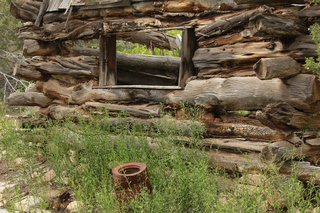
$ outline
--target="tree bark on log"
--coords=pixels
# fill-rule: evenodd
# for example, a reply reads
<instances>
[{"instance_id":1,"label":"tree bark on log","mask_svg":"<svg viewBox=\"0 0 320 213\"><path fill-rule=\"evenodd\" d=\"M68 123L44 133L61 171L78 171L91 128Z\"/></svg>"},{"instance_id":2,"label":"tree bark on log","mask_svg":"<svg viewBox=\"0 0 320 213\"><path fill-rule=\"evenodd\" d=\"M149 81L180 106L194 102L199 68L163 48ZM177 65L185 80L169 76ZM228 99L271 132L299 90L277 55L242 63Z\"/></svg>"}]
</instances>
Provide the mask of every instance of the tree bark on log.
<instances>
[{"instance_id":1,"label":"tree bark on log","mask_svg":"<svg viewBox=\"0 0 320 213\"><path fill-rule=\"evenodd\" d=\"M12 93L7 99L7 101L8 105L13 106L36 106L45 107L49 106L53 99L47 96L42 93L36 92L22 92L20 93Z\"/></svg>"},{"instance_id":2,"label":"tree bark on log","mask_svg":"<svg viewBox=\"0 0 320 213\"><path fill-rule=\"evenodd\" d=\"M52 80L43 83L43 91L45 94L52 95L59 100L62 96L66 103L77 104L82 104L89 101L98 101L96 100L107 101L132 100L138 98L142 98L151 101L166 103L172 103L179 104L183 101L194 105L196 98L204 94L215 95L227 111L238 110L257 110L262 109L271 102L284 101L293 107L307 112L309 111L314 112L319 110L320 86L316 76L304 74L301 74L287 80L287 84L284 84L280 79L262 80L255 77L235 77L226 79L222 78L214 78L206 80L193 80L189 82L184 90L171 90L117 89L110 90L100 89L92 89L93 82L89 82L85 84L67 88Z\"/></svg>"},{"instance_id":3,"label":"tree bark on log","mask_svg":"<svg viewBox=\"0 0 320 213\"><path fill-rule=\"evenodd\" d=\"M258 78L262 80L270 79L275 78L287 78L291 77L300 73L302 69L302 65L301 65L296 61L290 57L288 56L283 56L285 57L269 58L263 58L258 61L253 67L254 71L255 71Z\"/></svg>"}]
</instances>

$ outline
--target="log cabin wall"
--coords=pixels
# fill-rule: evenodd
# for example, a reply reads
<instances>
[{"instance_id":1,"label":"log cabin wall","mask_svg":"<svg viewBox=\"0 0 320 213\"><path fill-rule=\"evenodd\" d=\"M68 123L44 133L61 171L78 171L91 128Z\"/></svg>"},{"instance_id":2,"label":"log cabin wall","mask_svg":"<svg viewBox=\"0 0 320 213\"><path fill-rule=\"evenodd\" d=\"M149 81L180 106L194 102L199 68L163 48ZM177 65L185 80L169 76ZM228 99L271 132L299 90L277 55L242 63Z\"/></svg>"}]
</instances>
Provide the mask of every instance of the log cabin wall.
<instances>
[{"instance_id":1,"label":"log cabin wall","mask_svg":"<svg viewBox=\"0 0 320 213\"><path fill-rule=\"evenodd\" d=\"M143 118L160 116L155 103L163 103L166 111L175 108L177 117L181 116L179 109L181 102L202 107L205 111L203 121L206 127L204 145L221 151L211 150L211 155L217 165L232 170L247 167L261 167L261 158L277 162L284 160L299 158L317 165L320 159L318 131L305 131L305 129L320 129L319 113L320 107L320 88L318 77L309 70L302 68L306 57L317 57L317 45L312 41L308 31L309 26L319 21L320 6L307 3L303 0L177 0L159 1L131 0L114 1L110 0L95 2L46 0L42 2L33 0L13 0L11 7L11 14L25 23L18 31L18 37L24 40L23 52L25 59L16 65L14 71L15 76L35 81L35 85L23 93L14 93L7 99L8 105L29 106L39 106L42 114L53 119L62 119L67 115L86 114L88 109L106 108L111 112L126 111L133 116ZM183 49L180 57L128 54L116 51L107 44L115 45L114 39L134 42L164 49L174 49L179 48L175 37L163 33L166 29L183 29L187 38L181 45ZM319 172L319 168L302 162L301 167L306 174ZM100 48L89 48L88 42L100 38ZM288 174L292 168L287 162L280 170ZM244 115L233 112L239 110L249 111ZM240 156L239 153L246 153L246 157ZM309 177L301 176L304 181ZM157 126L150 121L152 127ZM235 139L220 139L226 137ZM320 184L320 177L316 178Z\"/></svg>"}]
</instances>

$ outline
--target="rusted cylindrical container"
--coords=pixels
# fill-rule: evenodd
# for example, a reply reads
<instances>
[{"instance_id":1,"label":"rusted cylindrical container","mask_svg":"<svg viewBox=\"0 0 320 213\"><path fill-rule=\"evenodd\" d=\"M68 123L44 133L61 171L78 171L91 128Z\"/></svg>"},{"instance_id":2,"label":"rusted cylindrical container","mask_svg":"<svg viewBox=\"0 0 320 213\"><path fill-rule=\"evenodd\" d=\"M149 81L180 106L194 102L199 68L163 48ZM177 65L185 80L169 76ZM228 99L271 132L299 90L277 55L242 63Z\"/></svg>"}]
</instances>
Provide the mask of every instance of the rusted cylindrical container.
<instances>
[{"instance_id":1,"label":"rusted cylindrical container","mask_svg":"<svg viewBox=\"0 0 320 213\"><path fill-rule=\"evenodd\" d=\"M127 162L122 164L115 166L112 170L113 177L116 195L118 200L121 202L128 202L132 198L139 193L145 188L150 193L152 192L152 188L150 180L148 175L147 168L146 164L141 162Z\"/></svg>"}]
</instances>

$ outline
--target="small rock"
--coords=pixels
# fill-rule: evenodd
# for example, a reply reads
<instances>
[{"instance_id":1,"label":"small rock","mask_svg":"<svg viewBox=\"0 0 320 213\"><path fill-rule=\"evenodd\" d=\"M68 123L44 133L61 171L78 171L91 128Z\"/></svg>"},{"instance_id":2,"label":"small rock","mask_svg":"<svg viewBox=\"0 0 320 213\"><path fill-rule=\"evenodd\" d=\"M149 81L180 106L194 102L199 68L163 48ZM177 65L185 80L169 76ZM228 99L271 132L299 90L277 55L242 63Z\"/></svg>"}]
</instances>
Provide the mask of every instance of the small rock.
<instances>
[{"instance_id":1,"label":"small rock","mask_svg":"<svg viewBox=\"0 0 320 213\"><path fill-rule=\"evenodd\" d=\"M20 157L18 158L17 158L13 161L17 164L20 165L24 163L25 161L26 160Z\"/></svg>"},{"instance_id":2,"label":"small rock","mask_svg":"<svg viewBox=\"0 0 320 213\"><path fill-rule=\"evenodd\" d=\"M29 212L33 209L35 209L35 206L40 204L40 203L44 201L39 197L37 197L29 195L30 196L27 196L22 200L21 201L14 204L15 209L25 212Z\"/></svg>"},{"instance_id":3,"label":"small rock","mask_svg":"<svg viewBox=\"0 0 320 213\"><path fill-rule=\"evenodd\" d=\"M66 210L70 213L74 213L81 212L82 209L83 211L84 204L80 201L73 201L67 206Z\"/></svg>"},{"instance_id":4,"label":"small rock","mask_svg":"<svg viewBox=\"0 0 320 213\"><path fill-rule=\"evenodd\" d=\"M43 179L45 182L49 182L53 180L55 178L56 174L54 171L55 170L50 169L52 170L50 170L44 174Z\"/></svg>"}]
</instances>

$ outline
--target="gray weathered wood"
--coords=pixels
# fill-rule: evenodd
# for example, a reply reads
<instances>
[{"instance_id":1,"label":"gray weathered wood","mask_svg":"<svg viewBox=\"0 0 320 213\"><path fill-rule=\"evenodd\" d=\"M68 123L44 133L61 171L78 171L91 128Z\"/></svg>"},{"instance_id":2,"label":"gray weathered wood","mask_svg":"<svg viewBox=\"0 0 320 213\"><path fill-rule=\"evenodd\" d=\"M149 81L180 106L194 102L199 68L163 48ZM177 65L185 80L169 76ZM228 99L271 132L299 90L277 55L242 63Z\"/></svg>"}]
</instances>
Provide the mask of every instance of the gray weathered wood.
<instances>
[{"instance_id":1,"label":"gray weathered wood","mask_svg":"<svg viewBox=\"0 0 320 213\"><path fill-rule=\"evenodd\" d=\"M160 105L154 106L138 105L134 105L126 106L128 105L111 104L95 102L86 102L83 106L87 108L104 109L111 113L115 112L118 113L123 113L131 115L135 117L144 118L150 118L159 117L160 115Z\"/></svg>"},{"instance_id":2,"label":"gray weathered wood","mask_svg":"<svg viewBox=\"0 0 320 213\"><path fill-rule=\"evenodd\" d=\"M42 93L36 92L19 92L10 94L7 100L7 104L11 106L37 106L44 107L49 106L53 99L47 96Z\"/></svg>"},{"instance_id":3,"label":"gray weathered wood","mask_svg":"<svg viewBox=\"0 0 320 213\"><path fill-rule=\"evenodd\" d=\"M188 28L183 31L182 40L181 55L181 59L179 71L179 75L178 84L181 88L185 87L187 83L187 79L191 77L196 75L193 62L192 59L196 50L197 46L196 38L195 35L194 28Z\"/></svg>"},{"instance_id":4,"label":"gray weathered wood","mask_svg":"<svg viewBox=\"0 0 320 213\"><path fill-rule=\"evenodd\" d=\"M99 86L103 86L107 85L107 66L106 62L107 58L107 50L106 39L107 39L105 36L101 35L99 39Z\"/></svg>"},{"instance_id":5,"label":"gray weathered wood","mask_svg":"<svg viewBox=\"0 0 320 213\"><path fill-rule=\"evenodd\" d=\"M269 58L263 58L258 61L253 67L254 71L255 71L258 78L262 80L270 79L275 78L287 78L296 75L301 72L302 65L290 57L288 56L283 56L285 57Z\"/></svg>"},{"instance_id":6,"label":"gray weathered wood","mask_svg":"<svg viewBox=\"0 0 320 213\"><path fill-rule=\"evenodd\" d=\"M302 144L298 147L291 143L287 141L279 141L272 143L265 147L264 147L262 151L262 155L266 160L275 162L280 163L278 162L283 162L288 160L297 159L303 159L307 157L319 155L320 153L320 147L311 146L307 144Z\"/></svg>"},{"instance_id":7,"label":"gray weathered wood","mask_svg":"<svg viewBox=\"0 0 320 213\"><path fill-rule=\"evenodd\" d=\"M251 36L272 37L278 37L276 38L285 37L295 37L300 36L306 34L308 34L308 27L305 25L306 24L297 18L293 19L275 15L273 14L260 14L249 20L248 28Z\"/></svg>"},{"instance_id":8,"label":"gray weathered wood","mask_svg":"<svg viewBox=\"0 0 320 213\"><path fill-rule=\"evenodd\" d=\"M287 174L292 174L297 175L298 179L302 181L312 181L316 184L320 184L320 167L311 165L310 162L309 162L289 161L288 161L282 165L279 171L282 173Z\"/></svg>"},{"instance_id":9,"label":"gray weathered wood","mask_svg":"<svg viewBox=\"0 0 320 213\"><path fill-rule=\"evenodd\" d=\"M239 26L243 26L245 24L249 22L250 18L267 11L271 11L271 8L267 7L268 6L265 6L245 12L242 12L224 15L212 21L212 23L208 24L205 26L200 28L196 31L196 35L199 39L197 40L201 41L207 37L222 35L228 32L235 27Z\"/></svg>"},{"instance_id":10,"label":"gray weathered wood","mask_svg":"<svg viewBox=\"0 0 320 213\"><path fill-rule=\"evenodd\" d=\"M255 77L234 77L226 79L222 78L214 78L206 80L193 80L188 83L184 90L172 91L150 90L115 89L115 90L92 89L93 82L85 85L78 85L75 92L73 87L67 88L50 80L44 83L43 87L47 94L60 94L64 97L68 97L68 103L77 104L81 104L90 100L94 101L99 100L103 101L126 100L132 100L138 98L143 98L147 100L166 103L175 103L179 104L183 101L193 104L196 97L205 93L215 95L227 111L238 110L258 110L263 108L271 102L284 101L293 107L305 111L314 111L319 110L320 90L320 86L316 76L304 74L300 74L292 78L288 79L286 84L279 79L261 80Z\"/></svg>"},{"instance_id":11,"label":"gray weathered wood","mask_svg":"<svg viewBox=\"0 0 320 213\"><path fill-rule=\"evenodd\" d=\"M105 42L106 48L106 85L116 85L117 83L117 64L116 55L117 57L116 50L116 35L106 36L106 44Z\"/></svg>"},{"instance_id":12,"label":"gray weathered wood","mask_svg":"<svg viewBox=\"0 0 320 213\"><path fill-rule=\"evenodd\" d=\"M49 5L50 0L43 0L40 7L39 13L36 20L34 24L35 26L40 27L40 26L42 22L43 17Z\"/></svg>"},{"instance_id":13,"label":"gray weathered wood","mask_svg":"<svg viewBox=\"0 0 320 213\"><path fill-rule=\"evenodd\" d=\"M281 52L283 50L283 46L281 42L277 41L273 42L257 42L239 43L212 48L201 48L197 49L193 58L193 62L195 67L201 72L208 71L212 69L216 69L217 65L223 68L234 69L242 64L247 63L254 63L262 58L267 57L278 57L287 55Z\"/></svg>"}]
</instances>

